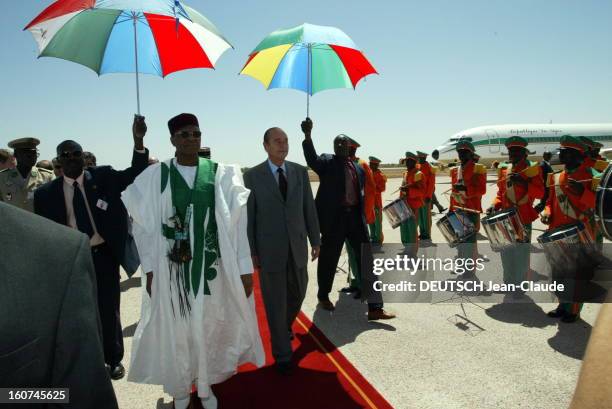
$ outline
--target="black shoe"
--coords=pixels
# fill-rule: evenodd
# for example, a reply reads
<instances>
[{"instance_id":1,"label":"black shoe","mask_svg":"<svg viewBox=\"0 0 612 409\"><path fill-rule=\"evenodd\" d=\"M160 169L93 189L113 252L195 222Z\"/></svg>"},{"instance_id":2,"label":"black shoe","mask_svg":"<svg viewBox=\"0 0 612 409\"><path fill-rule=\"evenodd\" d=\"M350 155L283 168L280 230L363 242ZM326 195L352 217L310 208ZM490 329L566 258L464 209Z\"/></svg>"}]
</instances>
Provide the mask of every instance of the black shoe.
<instances>
[{"instance_id":1,"label":"black shoe","mask_svg":"<svg viewBox=\"0 0 612 409\"><path fill-rule=\"evenodd\" d=\"M361 297L361 290L358 290L354 292L352 297L355 299L360 299Z\"/></svg>"},{"instance_id":2,"label":"black shoe","mask_svg":"<svg viewBox=\"0 0 612 409\"><path fill-rule=\"evenodd\" d=\"M319 300L318 305L318 307L320 307L325 310L330 311L334 311L335 309L335 307L333 303L328 299L324 300Z\"/></svg>"},{"instance_id":3,"label":"black shoe","mask_svg":"<svg viewBox=\"0 0 612 409\"><path fill-rule=\"evenodd\" d=\"M277 362L275 363L275 367L277 371L280 375L287 376L291 375L293 372L293 365L291 361L286 361L288 362Z\"/></svg>"},{"instance_id":4,"label":"black shoe","mask_svg":"<svg viewBox=\"0 0 612 409\"><path fill-rule=\"evenodd\" d=\"M567 323L574 323L579 317L579 315L566 313L561 319L562 322Z\"/></svg>"},{"instance_id":5,"label":"black shoe","mask_svg":"<svg viewBox=\"0 0 612 409\"><path fill-rule=\"evenodd\" d=\"M121 362L115 366L111 368L110 368L109 372L111 379L116 380L122 379L125 375L125 369Z\"/></svg>"},{"instance_id":6,"label":"black shoe","mask_svg":"<svg viewBox=\"0 0 612 409\"><path fill-rule=\"evenodd\" d=\"M345 293L352 293L360 290L358 289L360 288L353 286L349 286L341 289L340 292Z\"/></svg>"},{"instance_id":7,"label":"black shoe","mask_svg":"<svg viewBox=\"0 0 612 409\"><path fill-rule=\"evenodd\" d=\"M559 307L554 310L548 312L547 315L552 318L560 318L565 316L566 314L566 312L560 307Z\"/></svg>"}]
</instances>

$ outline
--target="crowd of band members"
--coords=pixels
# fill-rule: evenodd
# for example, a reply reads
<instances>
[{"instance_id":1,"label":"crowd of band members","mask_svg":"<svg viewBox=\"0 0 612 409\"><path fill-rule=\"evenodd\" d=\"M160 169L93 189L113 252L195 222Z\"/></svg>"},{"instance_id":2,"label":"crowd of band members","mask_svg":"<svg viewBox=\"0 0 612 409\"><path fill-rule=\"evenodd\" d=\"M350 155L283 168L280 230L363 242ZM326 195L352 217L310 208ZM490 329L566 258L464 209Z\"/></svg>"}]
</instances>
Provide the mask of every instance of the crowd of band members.
<instances>
[{"instance_id":1,"label":"crowd of band members","mask_svg":"<svg viewBox=\"0 0 612 409\"><path fill-rule=\"evenodd\" d=\"M599 185L601 173L607 168L609 162L600 155L601 144L587 137L575 137L567 135L561 138L559 151L562 170L554 173L550 164L551 152L545 152L541 162L529 161L528 141L518 135L507 139L504 144L508 150L508 160L502 163L496 162L492 165L497 171L497 191L492 203L487 207L485 212L488 216L500 210L515 209L525 230L523 242L530 243L532 238L532 223L539 218L547 227L548 231L579 222L584 225L592 238L601 245L604 237L594 217L596 189ZM431 240L432 209L435 204L441 214L444 210L435 197L435 179L438 168L427 162L427 153L408 151L400 162L406 165L399 194L414 216L403 222L400 227L401 241L404 245L418 249L419 240ZM459 164L450 169L451 182L449 211L467 210L466 215L476 227L476 232L480 231L480 215L483 211L482 198L487 190L487 168L478 162L479 158L472 142L465 140L456 145ZM355 151L361 146L353 139L348 137L349 159L364 173L364 218L369 226L371 243L375 245L382 245L384 238L382 230L383 209L382 194L386 189L386 177L379 167L381 160L371 155L368 162L358 158ZM518 285L523 281L533 279L530 264L530 248L526 245L518 245L501 251L504 283ZM566 323L576 322L583 304L576 301L570 294L569 299L560 299L558 307L547 314ZM354 277L343 292L354 293L356 298L361 297L360 267L353 247L347 239L346 244L350 267ZM479 256L477 245L477 236L473 233L458 248L458 257L474 259ZM473 271L468 271L463 278L473 277ZM580 279L581 272L577 272L575 279ZM520 290L515 296L523 296ZM569 298L564 293L560 298Z\"/></svg>"},{"instance_id":2,"label":"crowd of band members","mask_svg":"<svg viewBox=\"0 0 612 409\"><path fill-rule=\"evenodd\" d=\"M372 155L367 162L357 156L358 142L344 134L334 138L334 154L317 155L311 138L312 122L308 119L302 123L304 156L311 169L318 174L321 183L315 199L321 231L321 248L317 271L319 307L332 311L335 307L329 298L342 247L346 245L353 277L350 285L341 290L368 301L370 319L389 319L395 317L383 309L382 299L370 294L362 294L363 282L360 263L362 250L372 251L362 245L380 246L384 243L382 194L386 189L387 178L380 168L381 160ZM486 214L515 207L527 233L524 242L531 242L532 223L539 218L550 230L580 221L599 244L604 238L594 218L595 192L599 184L600 174L609 164L599 153L602 145L586 137L562 136L560 143L560 159L565 168L557 173L552 171L549 152L540 163L528 160L528 141L516 135L504 141L508 151L508 162L493 164L497 171L497 193ZM62 167L67 158L56 157L49 163L36 163L39 141L33 138L22 138L9 143L15 154L0 149L0 200L29 211L34 211L34 191L64 174ZM439 214L445 210L436 199L435 193L437 168L428 162L426 152L407 152L401 161L406 167L398 194L416 216L401 223L401 243L418 247L419 240L431 240L432 206L437 206ZM472 210L467 214L479 231L480 215L483 211L482 198L487 190L487 168L479 162L474 145L469 140L460 140L456 146L459 164L451 168L450 212L460 209ZM530 278L530 256L528 246L519 246L501 252L505 283L517 283ZM123 352L117 299L112 299L112 307L105 315L109 316L107 326L117 333L105 352L114 357L106 362L116 371L115 377L123 377L123 368L120 364ZM560 299L559 306L547 314L567 322L575 322L583 303ZM475 233L459 249L458 257L475 258L479 255ZM146 157L139 144L134 153L139 169L158 160ZM96 167L96 157L72 146L84 156L84 167ZM210 158L210 150L205 148L201 156ZM116 271L119 265L114 262L109 268ZM464 278L469 278L473 272L467 271ZM119 286L112 285L115 294ZM38 213L45 213L42 206Z\"/></svg>"}]
</instances>

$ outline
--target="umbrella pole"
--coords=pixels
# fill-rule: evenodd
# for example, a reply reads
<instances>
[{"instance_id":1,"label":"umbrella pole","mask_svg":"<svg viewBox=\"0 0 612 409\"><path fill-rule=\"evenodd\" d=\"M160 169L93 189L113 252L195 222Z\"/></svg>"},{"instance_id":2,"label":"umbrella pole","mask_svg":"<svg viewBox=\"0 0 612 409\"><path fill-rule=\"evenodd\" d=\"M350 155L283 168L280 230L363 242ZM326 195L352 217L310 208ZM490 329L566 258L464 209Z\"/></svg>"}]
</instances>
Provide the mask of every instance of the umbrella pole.
<instances>
[{"instance_id":1,"label":"umbrella pole","mask_svg":"<svg viewBox=\"0 0 612 409\"><path fill-rule=\"evenodd\" d=\"M137 14L133 11L133 20L134 36L135 58L135 69L136 85L137 107L137 113L140 117L140 106L139 83L139 77L138 62L137 39Z\"/></svg>"},{"instance_id":2,"label":"umbrella pole","mask_svg":"<svg viewBox=\"0 0 612 409\"><path fill-rule=\"evenodd\" d=\"M309 99L310 97L312 84L311 83L311 64L312 60L311 49L311 43L308 43L308 53L307 74L307 113L306 117L309 118Z\"/></svg>"}]
</instances>

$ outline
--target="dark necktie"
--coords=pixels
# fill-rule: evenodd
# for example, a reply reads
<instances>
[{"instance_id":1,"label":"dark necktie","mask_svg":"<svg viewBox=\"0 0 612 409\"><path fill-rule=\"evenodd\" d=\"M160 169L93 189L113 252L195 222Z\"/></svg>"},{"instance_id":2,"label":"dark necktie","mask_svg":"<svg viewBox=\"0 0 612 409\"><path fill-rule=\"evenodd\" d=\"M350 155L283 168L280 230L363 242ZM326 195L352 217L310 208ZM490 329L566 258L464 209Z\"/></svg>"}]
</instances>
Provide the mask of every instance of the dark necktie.
<instances>
[{"instance_id":1,"label":"dark necktie","mask_svg":"<svg viewBox=\"0 0 612 409\"><path fill-rule=\"evenodd\" d=\"M90 237L92 237L94 233L93 227L88 213L83 193L79 187L77 180L73 184L74 189L73 204L73 208L77 225L78 230L86 234Z\"/></svg>"},{"instance_id":2,"label":"dark necktie","mask_svg":"<svg viewBox=\"0 0 612 409\"><path fill-rule=\"evenodd\" d=\"M277 167L278 179L278 183L281 194L284 200L286 201L287 193L287 182L283 169L279 167L278 169Z\"/></svg>"}]
</instances>

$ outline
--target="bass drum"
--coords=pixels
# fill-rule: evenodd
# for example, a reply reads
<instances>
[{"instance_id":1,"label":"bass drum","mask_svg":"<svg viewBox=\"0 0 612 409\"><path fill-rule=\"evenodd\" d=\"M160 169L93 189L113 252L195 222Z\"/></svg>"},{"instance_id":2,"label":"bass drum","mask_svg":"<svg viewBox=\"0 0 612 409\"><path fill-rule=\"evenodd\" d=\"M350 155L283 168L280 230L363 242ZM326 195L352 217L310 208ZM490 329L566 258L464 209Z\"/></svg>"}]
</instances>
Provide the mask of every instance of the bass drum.
<instances>
[{"instance_id":1,"label":"bass drum","mask_svg":"<svg viewBox=\"0 0 612 409\"><path fill-rule=\"evenodd\" d=\"M595 216L598 224L606 238L612 241L612 167L609 165L601 176L600 185L597 190L596 197L596 209Z\"/></svg>"}]
</instances>

